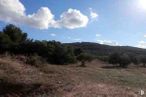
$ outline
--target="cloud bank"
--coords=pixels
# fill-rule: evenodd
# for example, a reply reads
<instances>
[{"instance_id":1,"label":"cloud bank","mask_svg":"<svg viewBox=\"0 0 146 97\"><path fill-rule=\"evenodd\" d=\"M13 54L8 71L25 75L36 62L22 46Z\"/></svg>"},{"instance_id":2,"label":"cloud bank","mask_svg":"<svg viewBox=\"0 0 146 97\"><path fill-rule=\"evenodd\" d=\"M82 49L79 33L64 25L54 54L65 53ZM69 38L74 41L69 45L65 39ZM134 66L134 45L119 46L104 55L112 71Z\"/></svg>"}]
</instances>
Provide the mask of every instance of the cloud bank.
<instances>
[{"instance_id":1,"label":"cloud bank","mask_svg":"<svg viewBox=\"0 0 146 97\"><path fill-rule=\"evenodd\" d=\"M146 42L144 41L139 41L137 46L136 47L142 48L146 48Z\"/></svg>"},{"instance_id":2,"label":"cloud bank","mask_svg":"<svg viewBox=\"0 0 146 97\"><path fill-rule=\"evenodd\" d=\"M98 43L107 45L116 46L120 46L118 42L109 40L97 40Z\"/></svg>"},{"instance_id":3,"label":"cloud bank","mask_svg":"<svg viewBox=\"0 0 146 97\"><path fill-rule=\"evenodd\" d=\"M48 29L49 27L56 28L64 28L73 29L82 27L86 27L89 21L88 17L80 12L79 10L75 9L71 9L71 8L64 12L60 15L60 19L55 21L54 16L51 11L48 7L42 7L35 13L26 15L26 9L22 3L21 4L20 0L0 0L0 21L3 21L8 23L12 23L23 24L31 26L35 28L42 29Z\"/></svg>"}]
</instances>

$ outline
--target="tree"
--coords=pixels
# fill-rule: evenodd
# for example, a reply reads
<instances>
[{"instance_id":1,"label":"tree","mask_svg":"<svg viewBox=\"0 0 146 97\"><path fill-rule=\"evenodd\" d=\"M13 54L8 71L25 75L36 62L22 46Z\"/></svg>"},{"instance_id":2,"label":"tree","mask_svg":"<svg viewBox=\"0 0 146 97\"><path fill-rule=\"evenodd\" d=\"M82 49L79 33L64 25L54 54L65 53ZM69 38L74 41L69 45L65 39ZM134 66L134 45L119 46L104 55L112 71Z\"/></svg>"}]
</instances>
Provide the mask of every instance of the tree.
<instances>
[{"instance_id":1,"label":"tree","mask_svg":"<svg viewBox=\"0 0 146 97\"><path fill-rule=\"evenodd\" d=\"M76 57L74 53L74 49L73 48L69 46L65 46L66 52L65 56L66 54L66 60L68 60L67 64L68 63L75 63L76 61Z\"/></svg>"},{"instance_id":2,"label":"tree","mask_svg":"<svg viewBox=\"0 0 146 97\"><path fill-rule=\"evenodd\" d=\"M77 61L78 59L81 63L82 64L79 66L83 67L87 67L85 66L86 62L89 62L93 60L93 56L90 55L85 53L81 53L77 58Z\"/></svg>"},{"instance_id":3,"label":"tree","mask_svg":"<svg viewBox=\"0 0 146 97\"><path fill-rule=\"evenodd\" d=\"M146 67L146 56L142 55L144 56L140 56L140 61L143 65L143 67Z\"/></svg>"},{"instance_id":4,"label":"tree","mask_svg":"<svg viewBox=\"0 0 146 97\"><path fill-rule=\"evenodd\" d=\"M82 52L83 54L83 50L80 48L75 48L74 51L75 56L77 56L81 54Z\"/></svg>"},{"instance_id":5,"label":"tree","mask_svg":"<svg viewBox=\"0 0 146 97\"><path fill-rule=\"evenodd\" d=\"M130 58L128 54L121 54L121 55L118 53L114 53L110 55L109 58L109 63L123 68L127 68L127 67L131 62Z\"/></svg>"},{"instance_id":6,"label":"tree","mask_svg":"<svg viewBox=\"0 0 146 97\"><path fill-rule=\"evenodd\" d=\"M119 61L120 67L127 68L128 66L131 62L129 56L126 54L122 54L120 57L120 63Z\"/></svg>"},{"instance_id":7,"label":"tree","mask_svg":"<svg viewBox=\"0 0 146 97\"><path fill-rule=\"evenodd\" d=\"M133 56L135 57L131 57L131 61L134 65L138 65L140 62L140 58L137 56Z\"/></svg>"},{"instance_id":8,"label":"tree","mask_svg":"<svg viewBox=\"0 0 146 97\"><path fill-rule=\"evenodd\" d=\"M120 61L120 54L115 52L116 53L112 53L109 57L109 60L108 60L110 64L112 64L116 66L118 66L118 65Z\"/></svg>"},{"instance_id":9,"label":"tree","mask_svg":"<svg viewBox=\"0 0 146 97\"><path fill-rule=\"evenodd\" d=\"M0 32L0 53L3 53L10 48L10 46L12 43L8 35L4 34L5 33Z\"/></svg>"},{"instance_id":10,"label":"tree","mask_svg":"<svg viewBox=\"0 0 146 97\"><path fill-rule=\"evenodd\" d=\"M3 34L4 34L8 35L10 39L13 43L14 44L18 44L25 41L27 38L27 34L22 32L22 30L18 27L14 26L16 25L10 24L6 26L3 30Z\"/></svg>"},{"instance_id":11,"label":"tree","mask_svg":"<svg viewBox=\"0 0 146 97\"><path fill-rule=\"evenodd\" d=\"M52 57L54 61L54 63L61 64L63 64L74 63L76 59L75 60L75 56L73 52L73 49L70 47L63 46L61 43L58 43L54 45L54 50L52 54L53 57Z\"/></svg>"}]
</instances>

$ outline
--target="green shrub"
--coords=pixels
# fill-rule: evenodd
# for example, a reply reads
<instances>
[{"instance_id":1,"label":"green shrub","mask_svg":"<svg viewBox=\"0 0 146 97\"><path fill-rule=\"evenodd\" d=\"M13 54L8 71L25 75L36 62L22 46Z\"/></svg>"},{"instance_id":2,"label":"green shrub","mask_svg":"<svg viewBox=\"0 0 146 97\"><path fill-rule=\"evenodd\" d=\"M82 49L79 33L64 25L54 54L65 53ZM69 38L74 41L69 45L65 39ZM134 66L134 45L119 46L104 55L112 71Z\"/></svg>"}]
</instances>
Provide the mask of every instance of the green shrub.
<instances>
[{"instance_id":1,"label":"green shrub","mask_svg":"<svg viewBox=\"0 0 146 97\"><path fill-rule=\"evenodd\" d=\"M124 53L125 54L114 53L110 55L109 58L109 63L114 65L117 66L124 68L127 68L128 66L131 62L131 60L128 54Z\"/></svg>"},{"instance_id":2,"label":"green shrub","mask_svg":"<svg viewBox=\"0 0 146 97\"><path fill-rule=\"evenodd\" d=\"M113 53L109 56L109 60L108 60L110 64L112 64L116 66L119 64L120 60L120 54L118 53Z\"/></svg>"},{"instance_id":3,"label":"green shrub","mask_svg":"<svg viewBox=\"0 0 146 97\"><path fill-rule=\"evenodd\" d=\"M120 63L119 61L120 67L127 68L128 66L131 62L131 61L128 55L126 54L124 54L120 56Z\"/></svg>"},{"instance_id":4,"label":"green shrub","mask_svg":"<svg viewBox=\"0 0 146 97\"><path fill-rule=\"evenodd\" d=\"M83 67L87 67L85 66L86 62L89 62L93 60L94 58L92 55L84 53L82 53L78 56L77 57L77 61L78 59L81 63L82 64L79 66Z\"/></svg>"},{"instance_id":5,"label":"green shrub","mask_svg":"<svg viewBox=\"0 0 146 97\"><path fill-rule=\"evenodd\" d=\"M140 57L136 56L133 57L132 55L131 60L131 61L133 64L138 66L139 65L141 60Z\"/></svg>"},{"instance_id":6,"label":"green shrub","mask_svg":"<svg viewBox=\"0 0 146 97\"><path fill-rule=\"evenodd\" d=\"M143 65L143 67L146 67L146 56L142 55L144 56L140 56L140 61Z\"/></svg>"},{"instance_id":7,"label":"green shrub","mask_svg":"<svg viewBox=\"0 0 146 97\"><path fill-rule=\"evenodd\" d=\"M44 59L41 57L35 54L36 55L29 56L26 61L26 65L27 64L38 67L41 65L45 64L46 63L45 59Z\"/></svg>"}]
</instances>

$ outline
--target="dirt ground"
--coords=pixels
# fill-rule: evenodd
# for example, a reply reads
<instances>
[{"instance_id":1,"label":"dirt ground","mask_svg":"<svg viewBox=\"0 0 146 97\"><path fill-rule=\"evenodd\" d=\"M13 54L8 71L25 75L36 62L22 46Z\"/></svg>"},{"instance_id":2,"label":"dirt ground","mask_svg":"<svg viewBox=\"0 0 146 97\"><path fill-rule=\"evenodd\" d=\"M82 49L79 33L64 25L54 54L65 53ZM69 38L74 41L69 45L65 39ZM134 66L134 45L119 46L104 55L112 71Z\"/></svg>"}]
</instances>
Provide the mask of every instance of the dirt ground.
<instances>
[{"instance_id":1,"label":"dirt ground","mask_svg":"<svg viewBox=\"0 0 146 97\"><path fill-rule=\"evenodd\" d=\"M112 66L108 64L98 60L86 64L86 67L79 67L79 64L61 65L63 66L45 64L38 67L31 66L23 63L20 61L14 59L8 58L0 58L0 97L146 97L146 94L145 95L141 96L140 94L140 90L144 90L145 92L146 93L146 68L138 67L134 67L132 66L126 69L116 68L112 68Z\"/></svg>"}]
</instances>

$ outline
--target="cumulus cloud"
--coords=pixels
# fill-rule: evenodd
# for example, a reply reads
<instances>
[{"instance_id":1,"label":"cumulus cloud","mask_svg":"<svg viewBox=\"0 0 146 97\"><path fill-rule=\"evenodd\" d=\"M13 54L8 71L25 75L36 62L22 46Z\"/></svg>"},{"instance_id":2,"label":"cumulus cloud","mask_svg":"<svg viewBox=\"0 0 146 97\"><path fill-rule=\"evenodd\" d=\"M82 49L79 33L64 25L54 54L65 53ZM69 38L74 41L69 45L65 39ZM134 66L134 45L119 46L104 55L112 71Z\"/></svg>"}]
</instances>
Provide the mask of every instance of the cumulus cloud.
<instances>
[{"instance_id":1,"label":"cumulus cloud","mask_svg":"<svg viewBox=\"0 0 146 97\"><path fill-rule=\"evenodd\" d=\"M43 29L47 29L51 24L54 18L54 16L51 12L47 7L42 7L36 12L38 13L33 13L32 15L28 15L25 21L26 24L28 24L33 27Z\"/></svg>"},{"instance_id":2,"label":"cumulus cloud","mask_svg":"<svg viewBox=\"0 0 146 97\"><path fill-rule=\"evenodd\" d=\"M25 8L22 3L18 0L0 0L0 19L1 21L10 22L19 22L24 18L25 14Z\"/></svg>"},{"instance_id":3,"label":"cumulus cloud","mask_svg":"<svg viewBox=\"0 0 146 97\"><path fill-rule=\"evenodd\" d=\"M146 42L144 41L139 41L137 47L142 48L146 48Z\"/></svg>"},{"instance_id":4,"label":"cumulus cloud","mask_svg":"<svg viewBox=\"0 0 146 97\"><path fill-rule=\"evenodd\" d=\"M73 9L67 9L69 10L61 14L60 18L61 19L56 22L56 23L58 27L64 27L70 29L78 28L83 27L85 27L88 23L89 20L87 16L83 15L79 10Z\"/></svg>"},{"instance_id":5,"label":"cumulus cloud","mask_svg":"<svg viewBox=\"0 0 146 97\"><path fill-rule=\"evenodd\" d=\"M3 21L10 23L14 23L25 24L36 28L43 29L48 29L49 27L58 28L64 27L69 29L73 29L77 28L84 27L88 24L88 17L83 14L78 10L74 9L68 9L68 11L62 13L59 20L54 20L54 16L51 11L48 7L42 7L35 13L27 15L25 11L27 11L26 10L24 6L20 1L21 0L0 0L0 20Z\"/></svg>"},{"instance_id":6,"label":"cumulus cloud","mask_svg":"<svg viewBox=\"0 0 146 97\"><path fill-rule=\"evenodd\" d=\"M107 40L97 40L98 43L108 45L115 46L119 46L119 43L115 41Z\"/></svg>"},{"instance_id":7,"label":"cumulus cloud","mask_svg":"<svg viewBox=\"0 0 146 97\"><path fill-rule=\"evenodd\" d=\"M26 10L23 4L18 0L0 0L0 20L3 21L10 23L16 23L25 24L36 28L43 29L47 29L53 20L53 16L54 17L50 10L46 7L42 7L36 12L38 13L34 13L30 15L26 15L25 9Z\"/></svg>"},{"instance_id":8,"label":"cumulus cloud","mask_svg":"<svg viewBox=\"0 0 146 97\"><path fill-rule=\"evenodd\" d=\"M99 15L94 11L93 10L92 8L89 8L90 12L90 18L94 20L97 20Z\"/></svg>"}]
</instances>

